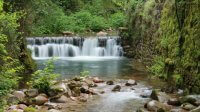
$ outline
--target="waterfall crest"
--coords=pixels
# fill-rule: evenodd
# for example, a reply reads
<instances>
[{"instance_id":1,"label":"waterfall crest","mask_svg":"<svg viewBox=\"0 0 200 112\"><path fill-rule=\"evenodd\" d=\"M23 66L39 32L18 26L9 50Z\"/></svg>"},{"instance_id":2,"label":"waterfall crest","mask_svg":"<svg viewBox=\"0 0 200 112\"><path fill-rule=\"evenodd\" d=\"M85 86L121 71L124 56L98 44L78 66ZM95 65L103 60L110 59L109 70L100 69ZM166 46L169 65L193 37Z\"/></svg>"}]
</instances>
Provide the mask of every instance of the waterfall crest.
<instances>
[{"instance_id":1,"label":"waterfall crest","mask_svg":"<svg viewBox=\"0 0 200 112\"><path fill-rule=\"evenodd\" d=\"M27 38L28 47L32 52L32 57L35 58L39 58L58 57L68 57L87 56L104 57L108 56L117 57L123 56L123 49L120 44L120 38L115 36L111 36L113 37L93 37L89 38L75 37L39 37Z\"/></svg>"}]
</instances>

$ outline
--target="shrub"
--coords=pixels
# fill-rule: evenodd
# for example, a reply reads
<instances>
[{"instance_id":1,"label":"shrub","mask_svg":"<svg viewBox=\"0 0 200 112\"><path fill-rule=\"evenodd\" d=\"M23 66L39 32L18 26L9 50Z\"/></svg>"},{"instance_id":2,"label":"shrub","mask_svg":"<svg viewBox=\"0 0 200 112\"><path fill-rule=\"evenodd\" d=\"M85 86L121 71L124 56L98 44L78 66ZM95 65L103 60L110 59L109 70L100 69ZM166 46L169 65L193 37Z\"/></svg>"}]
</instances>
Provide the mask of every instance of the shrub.
<instances>
[{"instance_id":1,"label":"shrub","mask_svg":"<svg viewBox=\"0 0 200 112\"><path fill-rule=\"evenodd\" d=\"M115 28L121 27L124 26L126 16L125 18L125 15L121 12L117 12L119 13L113 13L115 14L111 15L109 22L110 22L112 27Z\"/></svg>"},{"instance_id":2,"label":"shrub","mask_svg":"<svg viewBox=\"0 0 200 112\"><path fill-rule=\"evenodd\" d=\"M54 60L52 59L51 59L45 64L45 68L42 70L38 70L34 73L32 75L32 80L27 84L31 86L30 87L38 89L40 92L44 92L44 93L48 94L48 92L50 89L51 85L55 84L52 82L57 79L56 78L58 77L58 74L53 73L54 66L53 64Z\"/></svg>"}]
</instances>

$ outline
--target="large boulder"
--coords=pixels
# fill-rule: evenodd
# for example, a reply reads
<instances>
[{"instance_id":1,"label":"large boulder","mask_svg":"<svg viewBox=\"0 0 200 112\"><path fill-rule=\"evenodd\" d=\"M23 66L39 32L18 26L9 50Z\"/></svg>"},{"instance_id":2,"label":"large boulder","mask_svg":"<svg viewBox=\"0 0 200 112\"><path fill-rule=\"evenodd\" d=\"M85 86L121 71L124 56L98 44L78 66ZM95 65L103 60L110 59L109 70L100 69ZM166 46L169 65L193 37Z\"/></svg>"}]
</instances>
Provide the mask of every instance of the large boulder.
<instances>
[{"instance_id":1,"label":"large boulder","mask_svg":"<svg viewBox=\"0 0 200 112\"><path fill-rule=\"evenodd\" d=\"M37 89L30 89L26 91L25 90L25 94L29 97L36 97L39 93Z\"/></svg>"},{"instance_id":2,"label":"large boulder","mask_svg":"<svg viewBox=\"0 0 200 112\"><path fill-rule=\"evenodd\" d=\"M48 99L45 95L41 94L35 97L30 99L29 104L32 105L32 104L37 105L42 105L48 101Z\"/></svg>"},{"instance_id":3,"label":"large boulder","mask_svg":"<svg viewBox=\"0 0 200 112\"><path fill-rule=\"evenodd\" d=\"M162 103L168 102L170 100L170 96L168 95L164 92L158 92L155 90L153 90L150 96L150 98L153 98L151 99L156 100Z\"/></svg>"},{"instance_id":4,"label":"large boulder","mask_svg":"<svg viewBox=\"0 0 200 112\"><path fill-rule=\"evenodd\" d=\"M52 99L51 102L58 103L65 103L69 100L68 99L66 96L62 95L60 98Z\"/></svg>"},{"instance_id":5,"label":"large boulder","mask_svg":"<svg viewBox=\"0 0 200 112\"><path fill-rule=\"evenodd\" d=\"M119 85L115 85L117 86L113 86L115 87L111 90L115 92L118 91L118 93L121 89L121 86Z\"/></svg>"},{"instance_id":6,"label":"large boulder","mask_svg":"<svg viewBox=\"0 0 200 112\"><path fill-rule=\"evenodd\" d=\"M81 82L77 81L71 81L68 83L68 87L72 90L77 87L81 87L82 86Z\"/></svg>"},{"instance_id":7,"label":"large boulder","mask_svg":"<svg viewBox=\"0 0 200 112\"><path fill-rule=\"evenodd\" d=\"M164 110L162 111L167 111L171 110L172 107L166 104L159 102L155 100L153 100L147 103L147 109L150 111L156 112L159 111Z\"/></svg>"},{"instance_id":8,"label":"large boulder","mask_svg":"<svg viewBox=\"0 0 200 112\"><path fill-rule=\"evenodd\" d=\"M22 91L14 91L13 94L16 98L18 98L19 101L24 101L26 96L24 92Z\"/></svg>"},{"instance_id":9,"label":"large boulder","mask_svg":"<svg viewBox=\"0 0 200 112\"><path fill-rule=\"evenodd\" d=\"M127 86L132 86L137 85L136 81L134 80L129 79L125 84Z\"/></svg>"},{"instance_id":10,"label":"large boulder","mask_svg":"<svg viewBox=\"0 0 200 112\"><path fill-rule=\"evenodd\" d=\"M108 34L108 33L101 31L97 33L97 36L107 36Z\"/></svg>"}]
</instances>

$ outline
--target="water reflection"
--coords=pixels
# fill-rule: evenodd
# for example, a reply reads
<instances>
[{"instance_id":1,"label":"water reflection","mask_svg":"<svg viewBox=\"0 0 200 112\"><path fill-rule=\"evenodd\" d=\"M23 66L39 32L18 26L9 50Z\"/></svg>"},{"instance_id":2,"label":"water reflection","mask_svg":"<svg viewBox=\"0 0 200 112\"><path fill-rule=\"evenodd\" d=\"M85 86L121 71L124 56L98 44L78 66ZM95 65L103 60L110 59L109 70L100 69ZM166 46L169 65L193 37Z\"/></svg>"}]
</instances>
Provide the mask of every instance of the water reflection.
<instances>
[{"instance_id":1,"label":"water reflection","mask_svg":"<svg viewBox=\"0 0 200 112\"><path fill-rule=\"evenodd\" d=\"M55 68L55 73L59 73L63 75L61 76L68 78L76 75L80 75L80 72L85 71L89 71L91 76L109 77L111 78L116 77L116 78L119 77L124 74L132 74L134 71L130 63L131 63L130 59L124 58L107 59L103 59L103 58L101 59L89 61L87 60L72 60L74 59L69 60L63 59L59 59L54 62ZM44 67L44 63L48 60L36 60L39 69L45 68Z\"/></svg>"}]
</instances>

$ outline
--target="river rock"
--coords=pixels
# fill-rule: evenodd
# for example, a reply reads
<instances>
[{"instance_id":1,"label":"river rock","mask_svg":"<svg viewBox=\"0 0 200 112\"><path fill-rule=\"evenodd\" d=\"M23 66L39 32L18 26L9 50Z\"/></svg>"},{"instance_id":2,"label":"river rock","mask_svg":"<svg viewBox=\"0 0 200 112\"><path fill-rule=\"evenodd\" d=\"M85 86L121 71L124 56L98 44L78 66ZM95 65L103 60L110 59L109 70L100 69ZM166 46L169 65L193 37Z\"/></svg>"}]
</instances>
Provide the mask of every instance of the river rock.
<instances>
[{"instance_id":1,"label":"river rock","mask_svg":"<svg viewBox=\"0 0 200 112\"><path fill-rule=\"evenodd\" d=\"M101 31L97 33L97 36L107 36L108 34L108 33Z\"/></svg>"},{"instance_id":2,"label":"river rock","mask_svg":"<svg viewBox=\"0 0 200 112\"><path fill-rule=\"evenodd\" d=\"M24 109L28 107L24 104L20 104L18 105L19 109L25 110Z\"/></svg>"},{"instance_id":3,"label":"river rock","mask_svg":"<svg viewBox=\"0 0 200 112\"><path fill-rule=\"evenodd\" d=\"M147 103L147 108L150 112L151 111L155 112L163 110L165 111L169 111L171 108L172 107L168 105L157 101L155 100L153 100Z\"/></svg>"},{"instance_id":4,"label":"river rock","mask_svg":"<svg viewBox=\"0 0 200 112\"><path fill-rule=\"evenodd\" d=\"M36 97L39 93L37 89L30 89L26 91L25 90L25 94L29 97Z\"/></svg>"},{"instance_id":5,"label":"river rock","mask_svg":"<svg viewBox=\"0 0 200 112\"><path fill-rule=\"evenodd\" d=\"M128 86L132 86L137 85L136 81L134 80L129 79L126 83L125 85Z\"/></svg>"},{"instance_id":6,"label":"river rock","mask_svg":"<svg viewBox=\"0 0 200 112\"><path fill-rule=\"evenodd\" d=\"M111 81L107 81L106 84L109 85L114 85L114 81L110 80Z\"/></svg>"},{"instance_id":7,"label":"river rock","mask_svg":"<svg viewBox=\"0 0 200 112\"><path fill-rule=\"evenodd\" d=\"M140 108L135 111L137 112L149 112L143 108Z\"/></svg>"},{"instance_id":8,"label":"river rock","mask_svg":"<svg viewBox=\"0 0 200 112\"><path fill-rule=\"evenodd\" d=\"M62 112L59 110L53 109L49 109L51 110L48 110L48 112Z\"/></svg>"},{"instance_id":9,"label":"river rock","mask_svg":"<svg viewBox=\"0 0 200 112\"><path fill-rule=\"evenodd\" d=\"M103 83L104 81L103 80L98 78L99 77L94 77L93 80L94 83Z\"/></svg>"},{"instance_id":10,"label":"river rock","mask_svg":"<svg viewBox=\"0 0 200 112\"><path fill-rule=\"evenodd\" d=\"M188 111L192 110L196 108L195 106L189 103L185 103L181 105L182 108Z\"/></svg>"},{"instance_id":11,"label":"river rock","mask_svg":"<svg viewBox=\"0 0 200 112\"><path fill-rule=\"evenodd\" d=\"M60 83L55 85L54 85L50 88L52 89L59 92L63 92L67 91L66 85L64 83Z\"/></svg>"},{"instance_id":12,"label":"river rock","mask_svg":"<svg viewBox=\"0 0 200 112\"><path fill-rule=\"evenodd\" d=\"M176 106L180 106L181 104L182 103L178 100L180 99L174 98L170 98L167 103L170 105Z\"/></svg>"},{"instance_id":13,"label":"river rock","mask_svg":"<svg viewBox=\"0 0 200 112\"><path fill-rule=\"evenodd\" d=\"M153 90L150 96L150 98L153 98L151 99L156 100L162 103L168 102L170 100L170 96L168 95L164 92L158 92L155 90Z\"/></svg>"},{"instance_id":14,"label":"river rock","mask_svg":"<svg viewBox=\"0 0 200 112\"><path fill-rule=\"evenodd\" d=\"M190 111L191 112L200 112L200 106Z\"/></svg>"},{"instance_id":15,"label":"river rock","mask_svg":"<svg viewBox=\"0 0 200 112\"><path fill-rule=\"evenodd\" d=\"M118 93L121 89L121 86L119 85L115 85L117 86L113 86L115 87L111 90L115 92L118 91Z\"/></svg>"},{"instance_id":16,"label":"river rock","mask_svg":"<svg viewBox=\"0 0 200 112\"><path fill-rule=\"evenodd\" d=\"M7 103L10 104L15 104L19 102L19 99L15 96L11 94L8 95Z\"/></svg>"},{"instance_id":17,"label":"river rock","mask_svg":"<svg viewBox=\"0 0 200 112\"><path fill-rule=\"evenodd\" d=\"M82 86L81 82L77 81L71 81L68 83L68 87L72 90L77 87L81 87Z\"/></svg>"},{"instance_id":18,"label":"river rock","mask_svg":"<svg viewBox=\"0 0 200 112\"><path fill-rule=\"evenodd\" d=\"M48 101L48 98L44 95L40 94L42 95L35 96L37 97L31 99L29 103L29 104L42 105Z\"/></svg>"},{"instance_id":19,"label":"river rock","mask_svg":"<svg viewBox=\"0 0 200 112\"><path fill-rule=\"evenodd\" d=\"M97 87L97 83L96 85L92 80L87 78L88 79L84 79L84 82L87 83L88 86L91 87Z\"/></svg>"},{"instance_id":20,"label":"river rock","mask_svg":"<svg viewBox=\"0 0 200 112\"><path fill-rule=\"evenodd\" d=\"M15 91L14 90L13 95L18 98L19 101L24 101L26 96L24 92L22 91Z\"/></svg>"},{"instance_id":21,"label":"river rock","mask_svg":"<svg viewBox=\"0 0 200 112\"><path fill-rule=\"evenodd\" d=\"M58 103L66 103L68 100L69 99L65 96L63 95L59 98L55 99L51 99L51 102Z\"/></svg>"}]
</instances>

